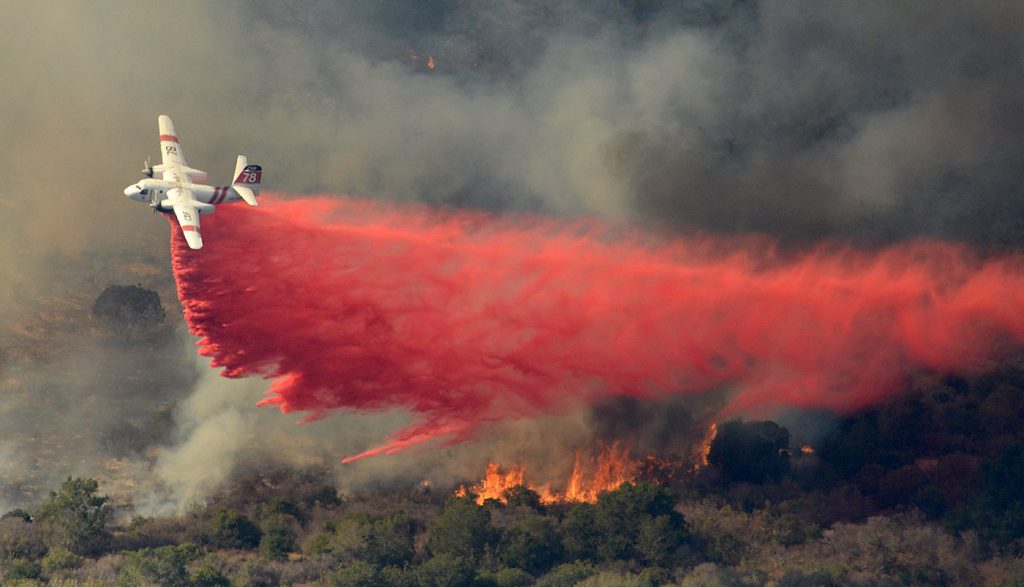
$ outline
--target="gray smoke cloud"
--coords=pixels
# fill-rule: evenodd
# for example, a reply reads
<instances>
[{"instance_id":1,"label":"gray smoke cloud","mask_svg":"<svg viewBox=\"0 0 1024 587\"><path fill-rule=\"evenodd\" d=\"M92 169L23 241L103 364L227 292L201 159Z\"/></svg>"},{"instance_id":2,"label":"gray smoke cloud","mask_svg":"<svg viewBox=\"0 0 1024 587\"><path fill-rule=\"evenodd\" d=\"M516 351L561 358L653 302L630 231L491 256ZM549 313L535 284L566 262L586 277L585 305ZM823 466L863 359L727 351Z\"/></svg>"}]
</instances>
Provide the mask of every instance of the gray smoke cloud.
<instances>
[{"instance_id":1,"label":"gray smoke cloud","mask_svg":"<svg viewBox=\"0 0 1024 587\"><path fill-rule=\"evenodd\" d=\"M199 378L190 397L182 401L175 414L175 434L159 450L146 471L132 470L147 482L139 484L130 497L136 511L146 515L185 513L195 503L202 503L236 475L263 466L285 466L315 468L329 472L340 491L349 493L395 486L439 487L446 491L456 483L476 480L490 461L511 465L522 462L530 462L532 478L538 482L551 479L566 480L571 472L573 451L592 447L594 425L587 410L577 410L564 415L499 424L491 433L471 442L446 447L435 444L384 457L367 459L342 466L341 458L362 451L380 441L384 433L408 424L411 416L398 411L369 414L340 414L324 420L296 425L297 415L252 407L265 395L266 382L256 379L233 380L222 377L217 370L199 362ZM677 436L683 435L678 421L675 425Z\"/></svg>"},{"instance_id":2,"label":"gray smoke cloud","mask_svg":"<svg viewBox=\"0 0 1024 587\"><path fill-rule=\"evenodd\" d=\"M245 454L285 454L260 439L309 435L305 452L327 461L377 441L403 415L351 415L295 429L292 417L252 408L265 383L244 382L235 387L200 372L178 351L122 353L99 349L88 335L65 335L51 314L84 321L89 303L109 283L140 283L160 291L166 306L174 307L167 257L167 222L121 196L147 156L157 156L156 115L172 115L190 164L208 171L213 182L226 181L238 152L264 165L266 189L295 193L338 193L445 205L624 218L651 230L759 231L795 244L827 238L877 244L921 235L962 240L984 248L1017 248L1024 230L1024 119L1021 115L1024 4L1001 2L849 2L813 0L556 1L354 0L300 2L256 1L6 3L0 23L0 257L0 358L4 388L19 399L1 411L0 464L24 483L10 495L29 494L53 480L110 460L103 441L121 421L143 428L147 412L173 410L174 427L160 452L118 465L150 476L131 492L174 507L210 493ZM355 487L385 479L467 475L486 457L528 448L537 424L520 423L505 433L509 441L439 449L437 460L400 456L339 469L339 484ZM32 446L34 428L61 437L83 453L78 466L47 467L49 456ZM599 413L566 415L565 446L604 430ZM125 383L140 365L167 375L170 386ZM49 407L70 401L85 408L55 419ZM76 423L92 417L102 423L85 429ZM110 393L133 389L132 402ZM30 399L41 389L53 400Z\"/></svg>"}]
</instances>

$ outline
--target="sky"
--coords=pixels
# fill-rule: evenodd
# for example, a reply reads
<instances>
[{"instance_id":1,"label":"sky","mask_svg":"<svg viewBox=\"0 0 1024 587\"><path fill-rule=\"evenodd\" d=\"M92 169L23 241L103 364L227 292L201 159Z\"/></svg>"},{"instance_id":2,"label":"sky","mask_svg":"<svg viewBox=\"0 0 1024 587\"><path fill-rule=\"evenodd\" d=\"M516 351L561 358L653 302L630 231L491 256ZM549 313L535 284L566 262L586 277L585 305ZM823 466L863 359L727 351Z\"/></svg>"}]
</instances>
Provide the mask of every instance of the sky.
<instances>
[{"instance_id":1,"label":"sky","mask_svg":"<svg viewBox=\"0 0 1024 587\"><path fill-rule=\"evenodd\" d=\"M29 3L0 1L0 212L5 218L0 243L0 316L16 320L28 300L58 290L85 297L126 276L101 263L88 284L69 284L60 264L107 258L121 261L168 259L167 221L128 201L120 191L138 178L144 158L158 156L156 117L172 116L190 165L207 171L213 183L227 182L237 153L264 166L264 189L291 194L328 194L494 211L523 211L564 217L595 216L659 234L758 234L798 248L832 241L870 247L927 237L964 243L984 253L1019 249L1024 230L1024 34L1024 4L996 1L683 0L552 0L238 1ZM78 349L55 351L58 364L96 366ZM206 381L187 360L182 380ZM63 387L76 371L41 386ZM15 459L19 448L0 447L0 455ZM90 389L104 388L101 375Z\"/></svg>"}]
</instances>

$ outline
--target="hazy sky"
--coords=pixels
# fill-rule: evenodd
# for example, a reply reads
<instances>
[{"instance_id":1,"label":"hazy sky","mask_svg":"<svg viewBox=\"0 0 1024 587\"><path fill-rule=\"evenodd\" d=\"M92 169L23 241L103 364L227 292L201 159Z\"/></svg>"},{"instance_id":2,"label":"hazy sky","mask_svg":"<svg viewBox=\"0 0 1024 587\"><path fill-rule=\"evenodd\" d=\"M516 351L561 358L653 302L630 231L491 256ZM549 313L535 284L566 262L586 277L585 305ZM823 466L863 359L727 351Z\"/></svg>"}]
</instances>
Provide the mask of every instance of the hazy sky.
<instances>
[{"instance_id":1,"label":"hazy sky","mask_svg":"<svg viewBox=\"0 0 1024 587\"><path fill-rule=\"evenodd\" d=\"M88 247L161 246L163 226L121 195L147 156L157 156L156 115L172 115L191 164L209 171L214 182L226 179L239 152L264 165L267 188L299 193L334 192L460 205L635 216L645 223L723 231L757 230L787 237L860 236L889 239L922 234L1014 245L1021 232L1024 118L1019 115L1024 74L1023 4L1003 2L688 1L668 2L493 0L486 2L341 0L330 2L116 2L6 3L0 25L0 201L6 217L3 256L34 257L49 248L75 252ZM435 56L436 70L424 67L425 55Z\"/></svg>"}]
</instances>

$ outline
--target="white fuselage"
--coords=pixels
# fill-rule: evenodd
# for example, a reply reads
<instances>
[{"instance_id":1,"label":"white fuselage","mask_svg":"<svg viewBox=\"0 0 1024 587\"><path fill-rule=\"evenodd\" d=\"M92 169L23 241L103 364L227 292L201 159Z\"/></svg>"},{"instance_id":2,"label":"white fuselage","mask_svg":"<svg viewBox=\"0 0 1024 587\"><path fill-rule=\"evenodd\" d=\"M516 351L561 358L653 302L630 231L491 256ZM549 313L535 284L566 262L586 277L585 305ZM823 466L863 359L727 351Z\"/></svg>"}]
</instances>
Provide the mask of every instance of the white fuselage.
<instances>
[{"instance_id":1,"label":"white fuselage","mask_svg":"<svg viewBox=\"0 0 1024 587\"><path fill-rule=\"evenodd\" d=\"M165 177L175 175L170 172L164 172L165 178L145 178L125 188L124 193L127 197L135 201L147 203L156 210L162 213L173 213L173 204L178 203L187 203L195 207L201 216L214 213L216 204L239 201L242 199L231 186L215 186L172 180ZM192 196L186 198L185 194ZM185 187L187 191L180 189Z\"/></svg>"}]
</instances>

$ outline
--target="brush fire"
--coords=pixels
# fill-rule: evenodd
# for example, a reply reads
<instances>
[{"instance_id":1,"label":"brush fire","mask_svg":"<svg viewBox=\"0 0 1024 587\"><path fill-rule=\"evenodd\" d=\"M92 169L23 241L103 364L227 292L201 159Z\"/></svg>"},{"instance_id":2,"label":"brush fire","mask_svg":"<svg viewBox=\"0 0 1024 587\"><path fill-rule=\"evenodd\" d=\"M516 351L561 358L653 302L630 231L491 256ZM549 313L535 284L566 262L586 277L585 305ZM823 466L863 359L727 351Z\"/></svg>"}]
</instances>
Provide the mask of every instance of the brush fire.
<instances>
[{"instance_id":1,"label":"brush fire","mask_svg":"<svg viewBox=\"0 0 1024 587\"><path fill-rule=\"evenodd\" d=\"M485 476L477 483L469 486L461 485L454 493L461 497L473 497L477 504L482 505L489 500L497 500L508 504L509 491L519 487L524 487L538 494L540 502L545 505L583 502L595 503L601 493L614 490L625 483L647 480L662 482L672 481L682 470L696 473L707 466L711 445L717 434L717 424L711 423L702 439L692 452L689 459L666 459L651 455L635 459L628 448L619 442L613 442L599 447L595 450L576 450L572 471L564 485L557 489L552 482L537 483L528 479L526 466L518 463L505 468L494 462L488 463Z\"/></svg>"},{"instance_id":2,"label":"brush fire","mask_svg":"<svg viewBox=\"0 0 1024 587\"><path fill-rule=\"evenodd\" d=\"M455 493L459 496L473 496L479 505L491 499L507 502L506 491L519 486L524 486L538 494L542 504L586 502L594 503L600 493L613 490L624 483L636 481L642 462L630 459L630 451L615 443L598 450L592 458L584 458L582 451L576 451L573 469L564 489L559 490L551 488L551 483L535 484L526 481L526 467L519 464L513 465L503 472L501 465L492 462L488 464L486 475L480 482L469 487L461 486Z\"/></svg>"}]
</instances>

